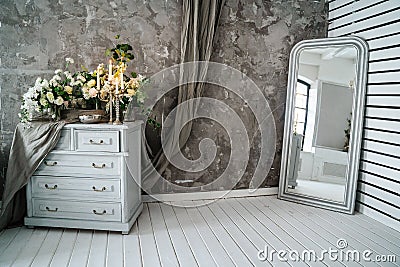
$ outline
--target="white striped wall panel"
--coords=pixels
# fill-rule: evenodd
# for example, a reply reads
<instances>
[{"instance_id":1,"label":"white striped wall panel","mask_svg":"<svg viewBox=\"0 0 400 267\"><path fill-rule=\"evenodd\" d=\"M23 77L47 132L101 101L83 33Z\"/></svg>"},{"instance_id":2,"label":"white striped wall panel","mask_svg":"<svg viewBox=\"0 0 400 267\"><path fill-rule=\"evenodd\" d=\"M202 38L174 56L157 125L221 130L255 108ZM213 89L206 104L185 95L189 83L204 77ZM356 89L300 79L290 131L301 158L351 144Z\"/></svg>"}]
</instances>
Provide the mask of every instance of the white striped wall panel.
<instances>
[{"instance_id":1,"label":"white striped wall panel","mask_svg":"<svg viewBox=\"0 0 400 267\"><path fill-rule=\"evenodd\" d=\"M399 58L397 59L393 59L385 61L378 61L380 60L374 61L370 61L369 68L369 72L371 73L379 71L393 70L397 70L400 69L400 60ZM395 90L398 94L398 85L395 85ZM400 29L400 24L398 25L399 29Z\"/></svg>"},{"instance_id":2,"label":"white striped wall panel","mask_svg":"<svg viewBox=\"0 0 400 267\"><path fill-rule=\"evenodd\" d=\"M367 105L366 112L366 116L373 117L379 117L395 119L400 118L400 109L387 108L379 107L368 107ZM385 103L382 103L382 105L385 105Z\"/></svg>"},{"instance_id":3,"label":"white striped wall panel","mask_svg":"<svg viewBox=\"0 0 400 267\"><path fill-rule=\"evenodd\" d=\"M383 35L380 31L379 36L382 38L374 39L373 38L368 41L370 49L379 49L383 47L386 47L396 45L398 44L398 36L400 33L393 28L393 32L392 32L386 36L384 37L382 37ZM400 23L396 23L396 24L392 24L388 26L394 27L392 26L395 25L397 28L398 30L400 27Z\"/></svg>"},{"instance_id":4,"label":"white striped wall panel","mask_svg":"<svg viewBox=\"0 0 400 267\"><path fill-rule=\"evenodd\" d=\"M367 170L371 168L366 168L367 169L366 171L362 170L361 172L360 179L364 184L377 184L382 188L388 192L397 193L395 192L400 192L400 186L393 178L393 176L391 177L380 176L380 177L373 175L368 171ZM384 168L385 167L377 166L377 168L372 168L371 167L372 171L376 171L380 168ZM385 170L383 170L381 174L386 174ZM362 163L368 165L374 165L372 164Z\"/></svg>"},{"instance_id":5,"label":"white striped wall panel","mask_svg":"<svg viewBox=\"0 0 400 267\"><path fill-rule=\"evenodd\" d=\"M375 61L386 60L391 59L400 54L400 47L391 47L387 49L377 50L371 50L370 53L370 59L371 61ZM356 34L358 35L362 37L362 34ZM400 18L400 11L398 15Z\"/></svg>"},{"instance_id":6,"label":"white striped wall panel","mask_svg":"<svg viewBox=\"0 0 400 267\"><path fill-rule=\"evenodd\" d=\"M388 167L398 169L398 168L400 161L398 158L393 157L383 154L380 153L382 152L374 151L368 151L364 150L363 149L361 158L363 162L371 163L372 164L380 164ZM398 176L396 180L398 181ZM392 166L397 166L397 168L396 167Z\"/></svg>"},{"instance_id":7,"label":"white striped wall panel","mask_svg":"<svg viewBox=\"0 0 400 267\"><path fill-rule=\"evenodd\" d=\"M385 103L385 106L393 106L391 107L399 106L400 108L400 104L397 98L390 95L380 95L376 96L368 96L366 100L366 105L369 106L382 106L382 103Z\"/></svg>"},{"instance_id":8,"label":"white striped wall panel","mask_svg":"<svg viewBox=\"0 0 400 267\"><path fill-rule=\"evenodd\" d=\"M368 80L370 84L374 84L391 83L396 83L399 81L400 71L398 70L392 71L394 70L390 70L390 72L380 73L373 73L368 75Z\"/></svg>"},{"instance_id":9,"label":"white striped wall panel","mask_svg":"<svg viewBox=\"0 0 400 267\"><path fill-rule=\"evenodd\" d=\"M396 144L400 146L400 142L399 133L391 132L382 132L381 129L373 129L367 128L369 129L365 129L364 134L365 139L368 140L379 140L384 139L386 142Z\"/></svg>"},{"instance_id":10,"label":"white striped wall panel","mask_svg":"<svg viewBox=\"0 0 400 267\"><path fill-rule=\"evenodd\" d=\"M354 35L364 38L368 43L370 49L369 56L368 85L366 99L366 106L360 172L357 193L357 209L361 212L396 229L400 229L400 0L334 0L329 2L329 17L328 36L332 37Z\"/></svg>"},{"instance_id":11,"label":"white striped wall panel","mask_svg":"<svg viewBox=\"0 0 400 267\"><path fill-rule=\"evenodd\" d=\"M330 24L330 29L339 28L344 28L348 25L352 24L354 21L358 21L362 17L369 17L372 12L378 13L386 9L392 9L391 2L384 0L366 0L362 1L359 1L344 7L336 9L336 13L341 14L338 18L333 18ZM365 7L370 7L366 9Z\"/></svg>"},{"instance_id":12,"label":"white striped wall panel","mask_svg":"<svg viewBox=\"0 0 400 267\"><path fill-rule=\"evenodd\" d=\"M381 1L361 0L356 2L348 1L346 2L354 2L350 5L357 5L357 8L346 8L349 6L346 6L344 12L350 11L351 14L347 13L348 14L346 23L339 25L335 24L334 18L332 14L329 14L329 22L330 20L329 31L332 36L340 36L367 31L371 31L380 26L382 27L393 21L398 21L400 16L400 6L398 0L388 0L384 2ZM364 37L368 39L372 37L376 37L376 35ZM373 2L382 3L378 5L372 3ZM338 12L341 8L334 10L334 11ZM343 17L343 14L339 15Z\"/></svg>"},{"instance_id":13,"label":"white striped wall panel","mask_svg":"<svg viewBox=\"0 0 400 267\"><path fill-rule=\"evenodd\" d=\"M395 121L385 120L381 120L384 119L383 117L371 118L366 117L364 127L377 129L378 131L379 129L381 130L399 133L400 123L400 121Z\"/></svg>"}]
</instances>

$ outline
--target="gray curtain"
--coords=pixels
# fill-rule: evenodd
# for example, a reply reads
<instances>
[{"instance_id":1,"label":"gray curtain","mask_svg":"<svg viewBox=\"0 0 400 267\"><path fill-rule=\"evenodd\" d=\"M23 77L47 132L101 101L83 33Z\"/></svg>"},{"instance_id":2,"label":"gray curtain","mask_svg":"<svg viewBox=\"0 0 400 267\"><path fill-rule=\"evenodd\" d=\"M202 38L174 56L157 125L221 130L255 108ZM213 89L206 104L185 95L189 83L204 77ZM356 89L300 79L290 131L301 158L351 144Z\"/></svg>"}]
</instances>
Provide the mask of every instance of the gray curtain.
<instances>
[{"instance_id":1,"label":"gray curtain","mask_svg":"<svg viewBox=\"0 0 400 267\"><path fill-rule=\"evenodd\" d=\"M181 39L181 62L209 61L211 56L213 45L216 35L218 22L225 0L183 0L183 11ZM148 146L143 146L142 152L142 169L143 187L148 193L159 178L161 173L165 170L169 163L165 154L167 153L172 156L178 154L177 153L187 141L190 135L192 127L192 122L187 123L183 129L179 131L185 122L190 120L195 114L198 104L196 101L191 103L182 105L177 111L174 120L175 123L168 134L164 142L164 150L150 152L154 157L150 162L147 156L148 150ZM184 103L188 100L200 97L202 94L204 83L191 83L179 86L178 99L178 105ZM206 76L207 69L197 69L194 67L187 71L180 70L180 83L189 80L198 80Z\"/></svg>"},{"instance_id":2,"label":"gray curtain","mask_svg":"<svg viewBox=\"0 0 400 267\"><path fill-rule=\"evenodd\" d=\"M40 122L32 123L32 127L28 127L20 122L15 129L13 141L11 148L10 153L4 191L2 198L2 209L0 213L0 230L9 225L21 224L26 211L26 199L24 187L37 168L50 151L55 147L60 137L62 128L65 124L64 120L59 122L54 122L44 123Z\"/></svg>"}]
</instances>

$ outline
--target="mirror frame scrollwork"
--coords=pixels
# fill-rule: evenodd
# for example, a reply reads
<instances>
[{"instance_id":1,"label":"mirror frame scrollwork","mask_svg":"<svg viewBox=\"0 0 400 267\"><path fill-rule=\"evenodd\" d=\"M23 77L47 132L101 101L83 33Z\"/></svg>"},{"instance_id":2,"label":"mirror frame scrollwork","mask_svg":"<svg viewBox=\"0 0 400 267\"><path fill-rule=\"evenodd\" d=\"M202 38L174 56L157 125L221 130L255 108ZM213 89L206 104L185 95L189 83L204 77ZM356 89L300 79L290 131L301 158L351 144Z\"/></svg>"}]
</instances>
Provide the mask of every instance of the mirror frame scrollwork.
<instances>
[{"instance_id":1,"label":"mirror frame scrollwork","mask_svg":"<svg viewBox=\"0 0 400 267\"><path fill-rule=\"evenodd\" d=\"M358 37L353 36L349 37L338 37L318 39L301 41L293 47L290 57L286 103L284 132L278 198L286 200L309 205L342 212L352 214L354 214L357 183L361 150L362 134L364 111L366 88L368 65L368 44L362 39ZM345 188L344 202L339 202L322 198L289 192L288 187L288 176L290 161L290 150L293 139L292 131L293 132L296 85L299 69L299 59L301 52L308 48L342 46L345 45L351 45L355 47L357 51L356 78L354 83L355 95L353 100L348 160L347 174Z\"/></svg>"}]
</instances>

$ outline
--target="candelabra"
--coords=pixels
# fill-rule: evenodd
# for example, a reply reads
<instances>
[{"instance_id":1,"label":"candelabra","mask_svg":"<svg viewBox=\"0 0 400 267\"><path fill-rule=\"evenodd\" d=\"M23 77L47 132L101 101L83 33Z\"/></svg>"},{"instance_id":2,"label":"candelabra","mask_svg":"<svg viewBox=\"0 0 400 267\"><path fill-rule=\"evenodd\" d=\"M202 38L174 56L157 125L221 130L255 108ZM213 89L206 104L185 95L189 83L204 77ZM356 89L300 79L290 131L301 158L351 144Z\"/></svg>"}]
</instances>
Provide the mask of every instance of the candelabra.
<instances>
[{"instance_id":1,"label":"candelabra","mask_svg":"<svg viewBox=\"0 0 400 267\"><path fill-rule=\"evenodd\" d=\"M125 86L124 83L124 79L123 72L125 67L123 63L122 66L118 66L118 69L117 73L113 75L113 69L112 60L110 60L109 67L108 80L104 84L104 88L107 93L109 97L100 98L101 101L108 102L109 112L109 124L119 125L122 124L120 117L120 104L121 96L123 96ZM97 74L97 88L99 92L101 88L100 77L100 72L98 67ZM113 103L115 99L115 121L113 121ZM118 72L120 76L116 77L116 75ZM121 86L119 91L119 85Z\"/></svg>"},{"instance_id":2,"label":"candelabra","mask_svg":"<svg viewBox=\"0 0 400 267\"><path fill-rule=\"evenodd\" d=\"M123 123L120 120L120 97L119 93L116 93L115 97L116 99L116 108L115 106L116 112L116 118L113 124L115 125L119 125Z\"/></svg>"},{"instance_id":3,"label":"candelabra","mask_svg":"<svg viewBox=\"0 0 400 267\"><path fill-rule=\"evenodd\" d=\"M113 124L113 107L112 102L113 100L112 93L110 93L109 100L109 113L110 115L109 124Z\"/></svg>"}]
</instances>

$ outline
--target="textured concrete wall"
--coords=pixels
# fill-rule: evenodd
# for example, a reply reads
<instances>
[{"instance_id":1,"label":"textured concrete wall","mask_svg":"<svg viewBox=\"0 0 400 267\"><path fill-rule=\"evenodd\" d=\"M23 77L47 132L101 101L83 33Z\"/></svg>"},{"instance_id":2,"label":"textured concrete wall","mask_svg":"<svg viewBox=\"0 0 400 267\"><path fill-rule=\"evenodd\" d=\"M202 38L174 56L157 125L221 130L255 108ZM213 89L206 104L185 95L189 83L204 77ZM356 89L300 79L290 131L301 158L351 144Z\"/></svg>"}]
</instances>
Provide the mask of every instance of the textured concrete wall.
<instances>
[{"instance_id":1,"label":"textured concrete wall","mask_svg":"<svg viewBox=\"0 0 400 267\"><path fill-rule=\"evenodd\" d=\"M0 19L0 100L0 172L3 177L8 158L13 132L18 120L20 97L35 80L37 76L50 76L54 70L63 66L64 57L74 57L76 71L83 65L93 68L99 63L104 61L104 49L112 46L114 34L121 34L122 38L133 45L136 57L131 69L148 75L179 62L180 27L181 21L181 0L154 0L146 1L118 0L110 1L66 0L62 1L42 0L1 0ZM270 186L277 186L283 126L284 106L286 92L288 60L290 49L299 40L325 36L326 22L326 12L324 1L316 2L307 0L285 1L270 0L266 1L234 0L227 0L223 13L217 41L212 60L230 65L242 71L255 81L269 101L277 123L277 154L274 165L264 184ZM205 137L214 138L224 156L216 160L204 173L188 174L171 167L163 174L171 181L182 179L194 179L195 183L187 185L197 186L209 183L223 171L229 153L229 140L219 125L211 121L200 120L195 123L192 137L184 150L188 157L196 158L198 142ZM251 159L248 166L248 172L237 187L244 188L248 186L249 178L258 158L259 139L255 138L252 144ZM242 110L243 103L232 95L227 102L248 121L247 126L250 132L255 129L251 115L246 110ZM222 89L207 87L204 95L224 99L225 93ZM157 135L151 132L151 138L157 147ZM174 102L174 97L167 97L167 106Z\"/></svg>"},{"instance_id":2,"label":"textured concrete wall","mask_svg":"<svg viewBox=\"0 0 400 267\"><path fill-rule=\"evenodd\" d=\"M74 69L79 71L81 65L94 68L101 62L107 63L104 54L106 47L112 47L116 33L121 35L121 40L130 43L134 48L136 59L131 65L131 69L148 75L179 62L181 11L182 1L163 1L155 0L151 1L117 0L113 1L101 0L92 1L86 0L65 0L61 1L47 0L0 0L0 94L1 98L0 107L0 174L4 178L4 170L7 165L9 151L12 139L13 132L17 123L21 96L35 81L38 76L51 77L55 69L64 67L64 57L71 57L75 59Z\"/></svg>"},{"instance_id":3,"label":"textured concrete wall","mask_svg":"<svg viewBox=\"0 0 400 267\"><path fill-rule=\"evenodd\" d=\"M269 173L266 169L264 186L278 186L282 143L285 101L286 97L289 54L293 45L302 40L325 37L327 26L326 20L327 12L325 1L295 0L286 1L238 0L227 0L222 15L221 22L218 32L218 41L215 46L212 60L229 65L241 71L251 78L262 91L269 103L275 119L277 136L276 153L273 165ZM224 171L228 163L230 150L230 141L227 134L217 122L200 118L194 126L190 140L183 150L185 155L190 158L195 159L199 157L198 145L200 140L206 137L213 139L218 147L217 155L224 155L217 158L207 170L200 172L189 174L172 167L166 171L166 176L173 180L191 180L195 182L184 184L188 186L200 186L211 183ZM209 86L205 90L204 95L219 99L225 102L237 112L246 126L249 136L253 135L258 127L249 109L245 107L243 101L230 92L228 99L226 90ZM258 134L251 142L250 158L245 174L235 188L248 188L260 154L260 140ZM231 181L217 182L215 189L220 190L229 189ZM237 177L232 177L233 181Z\"/></svg>"}]
</instances>

